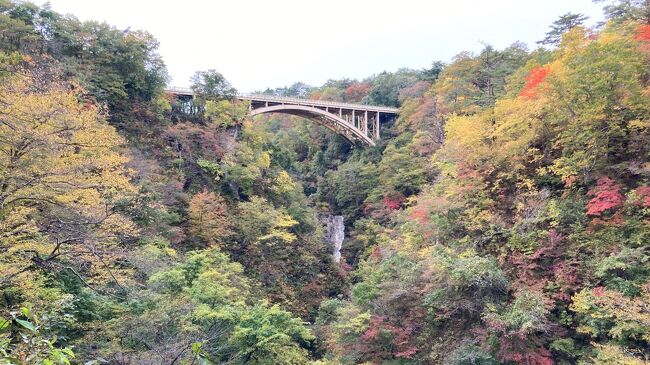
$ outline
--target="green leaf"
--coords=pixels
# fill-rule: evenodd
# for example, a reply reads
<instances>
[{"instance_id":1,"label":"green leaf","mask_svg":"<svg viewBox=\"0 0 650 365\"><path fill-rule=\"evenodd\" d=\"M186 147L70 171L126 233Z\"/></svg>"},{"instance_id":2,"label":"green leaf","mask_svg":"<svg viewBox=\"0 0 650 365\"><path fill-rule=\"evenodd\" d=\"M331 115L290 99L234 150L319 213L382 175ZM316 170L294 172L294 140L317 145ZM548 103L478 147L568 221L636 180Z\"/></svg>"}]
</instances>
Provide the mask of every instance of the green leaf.
<instances>
[{"instance_id":1,"label":"green leaf","mask_svg":"<svg viewBox=\"0 0 650 365\"><path fill-rule=\"evenodd\" d=\"M193 344L192 342L191 348L193 353L198 355L199 353L200 355L203 344L200 342L194 342Z\"/></svg>"},{"instance_id":2,"label":"green leaf","mask_svg":"<svg viewBox=\"0 0 650 365\"><path fill-rule=\"evenodd\" d=\"M20 311L24 316L29 318L30 316L30 309L27 307L22 307L21 306Z\"/></svg>"},{"instance_id":3,"label":"green leaf","mask_svg":"<svg viewBox=\"0 0 650 365\"><path fill-rule=\"evenodd\" d=\"M69 348L65 348L61 350L61 351L67 355L72 358L76 357L75 356L74 352Z\"/></svg>"},{"instance_id":4,"label":"green leaf","mask_svg":"<svg viewBox=\"0 0 650 365\"><path fill-rule=\"evenodd\" d=\"M16 318L15 321L25 328L35 333L37 332L36 327L30 322L25 320L19 319Z\"/></svg>"},{"instance_id":5,"label":"green leaf","mask_svg":"<svg viewBox=\"0 0 650 365\"><path fill-rule=\"evenodd\" d=\"M10 321L3 318L0 318L0 332L2 332L8 329L10 325Z\"/></svg>"}]
</instances>

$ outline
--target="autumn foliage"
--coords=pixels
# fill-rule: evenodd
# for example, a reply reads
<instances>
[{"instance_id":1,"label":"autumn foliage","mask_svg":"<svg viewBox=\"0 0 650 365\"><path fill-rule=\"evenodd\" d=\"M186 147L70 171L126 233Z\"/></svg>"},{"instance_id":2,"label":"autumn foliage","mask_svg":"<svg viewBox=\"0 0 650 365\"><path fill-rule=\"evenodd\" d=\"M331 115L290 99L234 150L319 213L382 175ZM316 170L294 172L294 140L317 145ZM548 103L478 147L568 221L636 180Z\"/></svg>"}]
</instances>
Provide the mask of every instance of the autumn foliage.
<instances>
[{"instance_id":1,"label":"autumn foliage","mask_svg":"<svg viewBox=\"0 0 650 365\"><path fill-rule=\"evenodd\" d=\"M646 42L650 42L650 25L646 24L647 25L642 25L637 28L636 30L636 34L635 39L639 41Z\"/></svg>"},{"instance_id":2,"label":"autumn foliage","mask_svg":"<svg viewBox=\"0 0 650 365\"><path fill-rule=\"evenodd\" d=\"M367 83L360 82L355 82L350 85L345 91L346 100L352 102L359 102L368 95L371 89L371 85Z\"/></svg>"},{"instance_id":3,"label":"autumn foliage","mask_svg":"<svg viewBox=\"0 0 650 365\"><path fill-rule=\"evenodd\" d=\"M538 94L538 86L547 78L550 73L550 69L549 66L537 66L531 69L526 77L526 82L519 95L526 98L531 99L535 98Z\"/></svg>"},{"instance_id":4,"label":"autumn foliage","mask_svg":"<svg viewBox=\"0 0 650 365\"><path fill-rule=\"evenodd\" d=\"M367 251L358 271L363 279L353 287L350 300L338 310L339 317L325 328L332 359L346 364L361 363L519 364L620 363L639 364L648 356L645 314L639 305L646 297L650 272L647 249L650 196L648 166L649 147L647 59L629 31L632 27L610 24L599 34L577 27L568 32L555 50L533 55L505 77L509 84L502 89L489 70L499 53L489 48L477 56L466 52L458 56L424 95L415 93L406 98L397 126L403 134L383 151L381 183L394 171L399 171L393 186L404 186L410 177L408 171L395 169L399 165L395 145L409 145L412 156L434 154L419 166L434 165L435 175L416 190L400 190L406 199L398 201L389 193L380 194L384 217L392 217L377 248ZM444 143L421 146L422 129L434 127L441 114L445 118Z\"/></svg>"},{"instance_id":5,"label":"autumn foliage","mask_svg":"<svg viewBox=\"0 0 650 365\"><path fill-rule=\"evenodd\" d=\"M620 193L621 186L605 175L599 179L596 186L587 193L587 195L593 198L587 203L587 210L586 214L590 216L599 216L609 210L622 206L626 198Z\"/></svg>"},{"instance_id":6,"label":"autumn foliage","mask_svg":"<svg viewBox=\"0 0 650 365\"><path fill-rule=\"evenodd\" d=\"M650 356L650 126L649 29L644 1L611 0L606 7L607 24L594 29L581 26L584 15L569 13L553 24L551 35L534 51L519 42L501 50L487 45L478 53L461 52L447 64L435 61L430 69L383 72L361 79L329 80L319 88L300 83L264 92L277 95L400 107L397 119L382 116L381 137L373 147L356 145L318 124L297 115L272 114L251 118L246 104L230 100L236 91L217 70L199 71L193 80L197 98L163 94L166 72L150 34L72 18L26 2L6 1L0 7L0 354L8 363L213 364L254 365L485 365L644 364ZM343 232L340 262L332 253Z\"/></svg>"}]
</instances>

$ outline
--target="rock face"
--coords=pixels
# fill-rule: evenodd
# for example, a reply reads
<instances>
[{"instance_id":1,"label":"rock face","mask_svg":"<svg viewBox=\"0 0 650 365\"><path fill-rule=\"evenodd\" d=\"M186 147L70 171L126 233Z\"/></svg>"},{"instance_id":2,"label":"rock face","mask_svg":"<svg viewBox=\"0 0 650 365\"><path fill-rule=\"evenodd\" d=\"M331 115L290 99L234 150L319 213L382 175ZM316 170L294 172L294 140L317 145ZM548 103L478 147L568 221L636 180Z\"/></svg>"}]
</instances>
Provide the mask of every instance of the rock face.
<instances>
[{"instance_id":1,"label":"rock face","mask_svg":"<svg viewBox=\"0 0 650 365\"><path fill-rule=\"evenodd\" d=\"M340 252L344 238L344 223L343 216L339 215L335 216L331 215L327 219L327 233L326 238L328 243L330 243L333 247L333 257L335 262L339 263L341 258L341 254Z\"/></svg>"}]
</instances>

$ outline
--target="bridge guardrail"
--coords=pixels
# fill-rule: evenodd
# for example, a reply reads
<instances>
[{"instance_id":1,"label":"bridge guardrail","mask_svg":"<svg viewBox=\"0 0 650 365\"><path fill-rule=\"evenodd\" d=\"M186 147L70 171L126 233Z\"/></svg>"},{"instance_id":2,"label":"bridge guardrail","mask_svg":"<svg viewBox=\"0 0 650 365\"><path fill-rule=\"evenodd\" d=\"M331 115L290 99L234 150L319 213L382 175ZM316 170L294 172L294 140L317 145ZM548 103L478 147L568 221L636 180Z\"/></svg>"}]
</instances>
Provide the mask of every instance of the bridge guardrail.
<instances>
[{"instance_id":1,"label":"bridge guardrail","mask_svg":"<svg viewBox=\"0 0 650 365\"><path fill-rule=\"evenodd\" d=\"M185 87L179 87L173 86L165 89L166 92L177 93L181 93L191 95L189 94L194 94L194 92L191 88Z\"/></svg>"}]
</instances>

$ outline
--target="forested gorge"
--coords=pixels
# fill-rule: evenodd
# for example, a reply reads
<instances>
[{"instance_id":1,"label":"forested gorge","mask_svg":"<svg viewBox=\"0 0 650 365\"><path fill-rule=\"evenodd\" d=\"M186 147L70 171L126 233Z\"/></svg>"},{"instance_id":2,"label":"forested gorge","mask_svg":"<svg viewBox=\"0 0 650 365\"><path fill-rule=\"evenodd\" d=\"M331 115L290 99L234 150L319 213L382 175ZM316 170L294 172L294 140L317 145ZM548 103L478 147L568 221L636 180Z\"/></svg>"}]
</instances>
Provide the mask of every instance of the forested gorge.
<instances>
[{"instance_id":1,"label":"forested gorge","mask_svg":"<svg viewBox=\"0 0 650 365\"><path fill-rule=\"evenodd\" d=\"M0 364L385 364L474 364L648 364L650 358L650 6L646 0L603 1L607 22L589 29L580 13L561 16L535 51L520 42L502 50L486 45L480 53L460 52L450 63L434 62L429 69L385 72L360 80L331 80L318 88L301 83L262 92L275 95L400 107L400 118L383 126L381 139L375 147L355 146L323 127L293 116L271 114L250 119L246 103L235 99L236 89L217 70L198 71L191 81L196 96L189 105L164 92L168 76L155 39L144 31L122 30L98 22L85 22L27 2L1 0L0 13ZM346 229L340 264L332 260L332 247L325 241L327 217L342 214Z\"/></svg>"}]
</instances>

